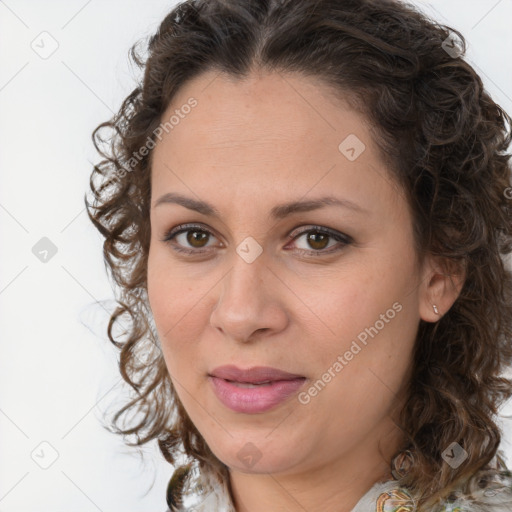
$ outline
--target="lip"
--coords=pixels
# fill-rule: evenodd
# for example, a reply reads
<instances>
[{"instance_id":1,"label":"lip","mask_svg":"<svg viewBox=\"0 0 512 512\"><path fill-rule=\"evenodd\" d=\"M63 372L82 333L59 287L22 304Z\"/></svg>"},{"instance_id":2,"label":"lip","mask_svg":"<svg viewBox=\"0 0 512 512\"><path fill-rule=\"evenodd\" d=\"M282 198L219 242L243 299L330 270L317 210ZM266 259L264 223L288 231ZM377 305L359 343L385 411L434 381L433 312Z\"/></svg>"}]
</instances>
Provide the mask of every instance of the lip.
<instances>
[{"instance_id":1,"label":"lip","mask_svg":"<svg viewBox=\"0 0 512 512\"><path fill-rule=\"evenodd\" d=\"M255 367L245 370L240 369L235 366L229 365L216 368L208 377L214 392L220 402L235 412L251 414L262 413L275 407L297 392L304 384L306 377L268 367ZM271 382L251 388L240 387L240 383L249 384L258 384L267 381Z\"/></svg>"},{"instance_id":2,"label":"lip","mask_svg":"<svg viewBox=\"0 0 512 512\"><path fill-rule=\"evenodd\" d=\"M304 376L290 373L285 371L270 367L260 366L254 367L247 369L241 369L233 365L226 365L215 368L209 375L215 377L226 380L238 382L252 383L255 384L268 381L286 381L300 378L304 379Z\"/></svg>"},{"instance_id":3,"label":"lip","mask_svg":"<svg viewBox=\"0 0 512 512\"><path fill-rule=\"evenodd\" d=\"M251 388L243 388L238 386L236 382L228 381L219 377L208 376L218 400L227 407L236 412L250 414L261 413L273 408L286 400L300 389L306 380L305 378L273 381L269 384Z\"/></svg>"}]
</instances>

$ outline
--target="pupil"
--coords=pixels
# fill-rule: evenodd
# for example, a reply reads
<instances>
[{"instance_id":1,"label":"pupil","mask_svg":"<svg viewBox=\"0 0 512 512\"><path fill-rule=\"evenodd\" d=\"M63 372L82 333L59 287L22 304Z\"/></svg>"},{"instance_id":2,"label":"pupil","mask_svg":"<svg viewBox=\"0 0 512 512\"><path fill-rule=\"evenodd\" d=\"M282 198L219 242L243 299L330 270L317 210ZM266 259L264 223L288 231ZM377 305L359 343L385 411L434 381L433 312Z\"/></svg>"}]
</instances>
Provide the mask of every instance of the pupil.
<instances>
[{"instance_id":1,"label":"pupil","mask_svg":"<svg viewBox=\"0 0 512 512\"><path fill-rule=\"evenodd\" d=\"M317 232L313 232L309 234L308 240L313 248L318 249L320 249L325 248L326 244L322 242L328 241L329 235L324 234ZM320 241L314 239L317 237L321 238L320 239ZM315 244L317 244L320 243L320 246L316 246Z\"/></svg>"},{"instance_id":2,"label":"pupil","mask_svg":"<svg viewBox=\"0 0 512 512\"><path fill-rule=\"evenodd\" d=\"M197 242L203 240L207 237L207 233L196 231L189 231L189 233L187 237L188 241L191 245L193 245ZM192 232L194 235L191 236ZM197 235L199 236L194 236Z\"/></svg>"}]
</instances>

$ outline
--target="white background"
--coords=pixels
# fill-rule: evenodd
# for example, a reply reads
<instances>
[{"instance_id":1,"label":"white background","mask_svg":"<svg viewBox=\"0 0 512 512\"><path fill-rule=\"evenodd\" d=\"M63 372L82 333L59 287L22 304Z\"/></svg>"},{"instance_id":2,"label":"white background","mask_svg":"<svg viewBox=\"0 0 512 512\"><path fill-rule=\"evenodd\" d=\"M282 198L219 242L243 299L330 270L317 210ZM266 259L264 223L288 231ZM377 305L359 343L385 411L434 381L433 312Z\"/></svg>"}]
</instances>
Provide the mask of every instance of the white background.
<instances>
[{"instance_id":1,"label":"white background","mask_svg":"<svg viewBox=\"0 0 512 512\"><path fill-rule=\"evenodd\" d=\"M116 350L106 338L107 309L111 310L113 296L102 259L102 239L86 216L83 200L93 163L99 162L91 141L92 129L116 112L125 96L133 89L136 70L128 62L128 50L134 42L153 33L175 1L94 0L50 1L0 0L0 224L3 238L0 255L0 314L2 323L0 369L0 512L157 512L165 510L165 489L172 469L157 452L156 443L146 447L142 459L117 436L103 429L100 421L105 409L122 402ZM469 42L468 59L476 66L493 98L512 114L512 58L512 0L438 0L430 2L415 2L439 20L461 30ZM58 252L45 264L35 257L31 249L43 237L49 237ZM57 51L44 60L30 46L38 43L44 30L58 42ZM505 449L511 466L511 421L505 423ZM47 470L37 465L50 463L54 449L59 456ZM512 406L503 411L511 415Z\"/></svg>"}]
</instances>

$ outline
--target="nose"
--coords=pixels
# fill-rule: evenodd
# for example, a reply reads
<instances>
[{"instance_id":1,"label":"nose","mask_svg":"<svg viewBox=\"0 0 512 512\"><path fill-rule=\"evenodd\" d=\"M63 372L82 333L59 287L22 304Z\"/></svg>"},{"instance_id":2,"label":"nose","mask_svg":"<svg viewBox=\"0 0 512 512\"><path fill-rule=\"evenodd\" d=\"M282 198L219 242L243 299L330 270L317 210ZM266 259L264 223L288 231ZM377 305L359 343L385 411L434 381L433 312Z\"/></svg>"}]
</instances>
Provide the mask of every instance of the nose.
<instances>
[{"instance_id":1,"label":"nose","mask_svg":"<svg viewBox=\"0 0 512 512\"><path fill-rule=\"evenodd\" d=\"M244 342L271 335L285 329L288 319L284 302L283 284L267 265L262 254L254 261L249 263L235 254L234 264L222 280L218 288L219 295L210 317L211 326L220 331L225 337Z\"/></svg>"}]
</instances>

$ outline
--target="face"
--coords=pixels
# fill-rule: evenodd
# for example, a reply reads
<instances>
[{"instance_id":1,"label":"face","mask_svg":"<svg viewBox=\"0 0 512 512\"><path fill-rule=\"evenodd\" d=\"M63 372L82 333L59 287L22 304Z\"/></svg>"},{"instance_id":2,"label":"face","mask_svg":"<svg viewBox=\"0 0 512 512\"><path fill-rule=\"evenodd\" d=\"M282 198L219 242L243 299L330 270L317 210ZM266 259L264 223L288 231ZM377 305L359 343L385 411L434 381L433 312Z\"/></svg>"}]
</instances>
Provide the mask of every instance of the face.
<instances>
[{"instance_id":1,"label":"face","mask_svg":"<svg viewBox=\"0 0 512 512\"><path fill-rule=\"evenodd\" d=\"M367 467L378 456L378 445L398 432L392 421L399 395L408 377L414 342L423 307L422 282L425 278L417 264L413 246L412 218L404 196L385 169L364 118L317 83L297 75L255 74L243 82L210 71L184 86L161 119L166 122L177 109L186 114L161 139L153 151L152 181L151 240L148 264L148 295L169 375L188 414L216 456L232 470L247 473L291 473L331 466L341 461L365 461ZM243 370L258 366L272 367L302 377L284 384L280 391L259 388L243 389L223 381L220 392L210 376L221 365L234 365ZM211 206L195 209L191 202L159 201L168 192ZM224 391L239 406L233 408L218 397ZM311 203L327 196L339 201L321 205ZM282 208L282 204L306 202L304 208ZM183 108L192 96L197 102L193 108Z\"/></svg>"}]
</instances>

